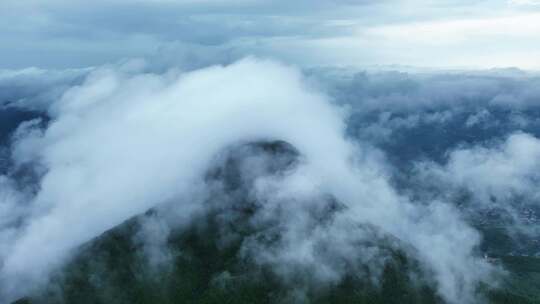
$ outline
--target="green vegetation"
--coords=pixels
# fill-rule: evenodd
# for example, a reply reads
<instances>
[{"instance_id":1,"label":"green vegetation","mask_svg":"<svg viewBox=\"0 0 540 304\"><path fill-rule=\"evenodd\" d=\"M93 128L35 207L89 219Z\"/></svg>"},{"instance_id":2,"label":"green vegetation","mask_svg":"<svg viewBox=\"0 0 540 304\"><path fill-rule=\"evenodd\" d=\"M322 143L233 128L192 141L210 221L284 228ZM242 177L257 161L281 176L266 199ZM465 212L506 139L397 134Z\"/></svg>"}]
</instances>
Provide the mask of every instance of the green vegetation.
<instances>
[{"instance_id":1,"label":"green vegetation","mask_svg":"<svg viewBox=\"0 0 540 304\"><path fill-rule=\"evenodd\" d=\"M234 242L225 247L219 246L216 237L215 226L196 227L171 238L169 245L175 254L171 264L152 269L140 254L142 249L131 240L137 229L137 220L132 220L117 228L110 231L81 248L80 253L62 272L57 273L45 291L38 295L19 301L19 303L75 303L79 304L92 303L128 303L132 304L161 303L281 303L296 302L304 296L310 299L312 303L437 303L437 298L428 286L416 286L407 275L411 263L402 255L396 252L394 260L386 265L380 286L376 286L357 277L348 277L340 284L323 288L302 288L293 282L286 286L268 269L258 267L239 257L240 242Z\"/></svg>"},{"instance_id":2,"label":"green vegetation","mask_svg":"<svg viewBox=\"0 0 540 304\"><path fill-rule=\"evenodd\" d=\"M131 304L164 303L291 303L308 299L310 303L360 303L371 304L442 303L428 284L414 283L408 274L415 266L403 255L396 251L393 260L386 265L380 285L376 286L357 277L349 276L339 284L322 288L302 288L293 282L286 285L267 269L259 267L239 257L240 240L222 247L217 238L216 226L193 227L187 231L173 235L169 240L169 246L174 254L171 263L151 268L141 254L142 248L132 240L139 228L137 219L133 219L93 240L81 248L79 253L62 271L57 274L43 293L15 302L19 304L61 303L94 304L127 303ZM531 257L518 257L506 256L499 259L511 273L500 289L488 292L487 297L493 303L540 303L540 259Z\"/></svg>"},{"instance_id":3,"label":"green vegetation","mask_svg":"<svg viewBox=\"0 0 540 304\"><path fill-rule=\"evenodd\" d=\"M536 257L518 256L505 256L500 259L506 269L510 272L500 289L492 292L491 294L491 298L494 303L506 303L510 304L527 303L540 303L540 258Z\"/></svg>"},{"instance_id":4,"label":"green vegetation","mask_svg":"<svg viewBox=\"0 0 540 304\"><path fill-rule=\"evenodd\" d=\"M252 185L242 180L239 170L242 159L234 156L244 154L235 152L219 167L209 172L208 179L222 181L226 193L234 193L234 201L227 205L227 220L223 220L223 205L219 204L208 208L209 212L188 226L173 232L166 237L167 259L162 263L152 263L145 253L145 245L136 237L141 230L140 223L157 215L155 211L150 211L107 232L81 247L70 262L53 276L50 283L39 293L20 300L16 304L72 304L121 304L270 303L295 303L428 304L443 303L435 291L436 286L421 271L417 261L389 244L400 242L390 237L382 237L374 233L369 245L377 247L387 257L386 264L377 268L383 272L376 282L370 279L371 268L351 268L338 284L321 284L313 280L309 269L294 269L293 274L285 280L277 275L271 266L261 266L242 253L243 241L258 235L259 230L272 229L272 224L255 226L249 224L258 204L247 200L247 191ZM484 297L493 304L527 304L540 303L540 259L532 256L512 256L508 254L515 246L504 230L491 225L479 227L485 237L481 250L488 252L494 263L501 263L509 272L497 290L482 289ZM294 163L297 152L286 144L278 142L248 146L259 153L279 154L278 161L264 171L274 173ZM321 222L330 221L334 213L342 210L339 204L330 197L328 207L318 217ZM267 234L262 242L271 248L279 237L279 232ZM371 233L375 228L366 226L364 232ZM533 243L523 248L534 248Z\"/></svg>"}]
</instances>

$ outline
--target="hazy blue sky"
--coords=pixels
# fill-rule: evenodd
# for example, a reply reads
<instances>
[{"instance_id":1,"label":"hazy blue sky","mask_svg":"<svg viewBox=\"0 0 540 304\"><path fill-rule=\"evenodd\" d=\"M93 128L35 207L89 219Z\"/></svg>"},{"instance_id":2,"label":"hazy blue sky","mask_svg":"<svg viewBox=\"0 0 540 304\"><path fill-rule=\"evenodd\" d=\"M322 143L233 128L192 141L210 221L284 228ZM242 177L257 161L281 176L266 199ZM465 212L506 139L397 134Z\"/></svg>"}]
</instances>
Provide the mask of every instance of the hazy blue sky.
<instances>
[{"instance_id":1,"label":"hazy blue sky","mask_svg":"<svg viewBox=\"0 0 540 304\"><path fill-rule=\"evenodd\" d=\"M283 0L272 1L252 0L106 0L84 1L62 0L2 0L0 4L0 68L18 68L32 66L55 68L90 66L132 57L168 57L182 56L187 60L201 60L222 61L248 55L267 56L302 65L386 65L395 64L428 67L478 67L482 68L515 66L530 69L540 68L540 4L534 0L436 0L381 0L377 1L357 0L301 0L297 1Z\"/></svg>"}]
</instances>

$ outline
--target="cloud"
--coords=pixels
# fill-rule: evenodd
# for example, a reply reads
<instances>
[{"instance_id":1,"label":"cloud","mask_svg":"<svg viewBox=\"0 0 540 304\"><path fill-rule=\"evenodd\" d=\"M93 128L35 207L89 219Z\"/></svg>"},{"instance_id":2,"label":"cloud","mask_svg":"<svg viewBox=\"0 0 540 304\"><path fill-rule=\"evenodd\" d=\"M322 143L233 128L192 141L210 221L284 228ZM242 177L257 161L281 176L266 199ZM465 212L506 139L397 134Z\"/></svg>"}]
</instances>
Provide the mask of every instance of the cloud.
<instances>
[{"instance_id":1,"label":"cloud","mask_svg":"<svg viewBox=\"0 0 540 304\"><path fill-rule=\"evenodd\" d=\"M46 70L35 68L27 68L20 70L0 70L0 107L12 106L35 110L45 110L51 103L57 99L70 87L81 82L84 77L90 70L86 69Z\"/></svg>"},{"instance_id":2,"label":"cloud","mask_svg":"<svg viewBox=\"0 0 540 304\"><path fill-rule=\"evenodd\" d=\"M509 4L516 5L540 5L540 1L534 0L508 0Z\"/></svg>"},{"instance_id":3,"label":"cloud","mask_svg":"<svg viewBox=\"0 0 540 304\"><path fill-rule=\"evenodd\" d=\"M477 67L516 66L536 70L538 13L529 11L535 6L527 5L528 11L521 9L522 5L507 5L507 1L413 1L403 2L393 0L377 1L273 1L271 5L266 1L251 0L207 1L95 1L90 4L79 1L7 1L0 3L0 35L8 48L0 49L0 55L10 61L0 61L0 66L16 68L34 66L45 68L67 68L96 66L126 58L149 56L178 43L196 45L212 49L216 47L231 48L244 55L267 56L292 63L311 66L335 64L344 65L401 64L419 66L454 66Z\"/></svg>"},{"instance_id":4,"label":"cloud","mask_svg":"<svg viewBox=\"0 0 540 304\"><path fill-rule=\"evenodd\" d=\"M440 190L447 195L466 191L473 198L468 207L474 212L484 209L499 209L510 215L516 226L525 223L528 219L522 216L523 210L530 206L536 206L540 197L537 187L539 177L538 172L540 153L540 140L535 136L524 133L513 133L502 142L458 148L449 152L448 159L445 165L427 164L423 163L419 164L419 168L426 181L431 180L430 185L438 184L454 190Z\"/></svg>"},{"instance_id":5,"label":"cloud","mask_svg":"<svg viewBox=\"0 0 540 304\"><path fill-rule=\"evenodd\" d=\"M399 66L389 70L380 70L376 68L372 70L328 68L310 69L310 79L317 85L322 87L339 103L351 105L355 113L368 114L378 112L390 111L397 115L409 113L417 114L422 111L435 111L439 112L449 110L453 112L465 110L472 111L482 110L488 108L496 110L511 109L527 111L538 107L536 101L540 95L537 85L540 80L536 74L514 69L498 69L478 71L442 70L423 70L401 71Z\"/></svg>"},{"instance_id":6,"label":"cloud","mask_svg":"<svg viewBox=\"0 0 540 304\"><path fill-rule=\"evenodd\" d=\"M298 70L275 62L248 58L226 66L213 66L189 72L174 70L162 73L140 72L140 67L126 68L110 66L94 69L81 84L71 87L47 108L51 121L42 131L37 123L20 129L12 148L16 166L29 166L40 170L39 190L26 204L27 215L22 225L8 226L0 231L2 241L0 280L2 297L11 299L46 281L47 274L63 264L74 248L124 221L157 205L167 206L178 222L187 222L197 214L206 210L203 203L207 196L206 172L220 153L237 144L262 140L283 140L297 149L302 159L296 168L280 179L268 177L257 178L252 194L266 204L256 218L259 223L275 222L283 231L283 245L257 255L258 262L275 264L276 272L286 277L286 269L317 265L314 279L324 282L339 280L344 270L334 269L336 260L373 262L373 256L355 251L354 242L375 237L372 233L355 227L373 227L383 235L399 240L401 249L422 262L422 268L435 279L438 293L450 303L474 302L477 283L489 281L494 268L474 253L480 241L479 234L461 219L458 211L448 204L434 203L427 206L414 204L406 197L398 194L392 186L380 152L345 139L345 110L330 104L324 94L313 89ZM328 202L324 197L333 197L345 207L328 226L313 226L313 218ZM247 172L253 172L265 162L256 161ZM326 257L320 255L319 246L331 249ZM9 210L7 224L17 216ZM154 222L146 231L150 233L157 227ZM359 229L357 237L350 234L351 229Z\"/></svg>"}]
</instances>

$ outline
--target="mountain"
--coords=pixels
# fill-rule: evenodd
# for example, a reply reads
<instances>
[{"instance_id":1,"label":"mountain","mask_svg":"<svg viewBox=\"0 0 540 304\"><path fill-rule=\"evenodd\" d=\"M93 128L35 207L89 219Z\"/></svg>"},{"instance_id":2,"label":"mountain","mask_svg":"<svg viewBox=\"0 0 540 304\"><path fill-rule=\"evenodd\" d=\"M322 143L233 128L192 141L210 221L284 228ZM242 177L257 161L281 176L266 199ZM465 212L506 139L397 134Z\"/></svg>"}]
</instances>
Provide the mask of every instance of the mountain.
<instances>
[{"instance_id":1,"label":"mountain","mask_svg":"<svg viewBox=\"0 0 540 304\"><path fill-rule=\"evenodd\" d=\"M256 176L245 174L242 168L247 165L253 166L253 155L266 160L257 170L259 176L279 176L301 161L298 152L286 142L275 141L241 144L230 149L205 176L206 183L216 190L205 202L207 211L198 215L190 222L167 231L158 230L151 237L163 238L163 243L149 251L148 240L141 242L141 233L149 223L159 223L169 206L157 207L114 228L78 248L69 263L55 273L46 287L25 298L18 300L15 304L32 303L108 303L280 303L399 303L443 303L431 281L418 279L425 274L415 259L391 244L400 241L378 233L376 227L362 227L373 234L373 245L389 253L379 281L372 281L350 269L339 282L331 284L317 284L309 280L310 271L294 270L290 278L282 278L268 265L261 265L245 254L245 244L254 238L263 238L264 247L271 251L280 238L272 222L262 226L253 224L253 216L262 205L249 195ZM498 250L499 256L488 258L494 263L502 264L509 272L498 289L480 288L489 303L540 303L540 258L529 256L513 256ZM328 197L325 211L317 216L319 223L332 220L332 215L344 208L334 198ZM488 240L487 248L496 247L499 243L496 235ZM150 259L149 252L155 256Z\"/></svg>"}]
</instances>

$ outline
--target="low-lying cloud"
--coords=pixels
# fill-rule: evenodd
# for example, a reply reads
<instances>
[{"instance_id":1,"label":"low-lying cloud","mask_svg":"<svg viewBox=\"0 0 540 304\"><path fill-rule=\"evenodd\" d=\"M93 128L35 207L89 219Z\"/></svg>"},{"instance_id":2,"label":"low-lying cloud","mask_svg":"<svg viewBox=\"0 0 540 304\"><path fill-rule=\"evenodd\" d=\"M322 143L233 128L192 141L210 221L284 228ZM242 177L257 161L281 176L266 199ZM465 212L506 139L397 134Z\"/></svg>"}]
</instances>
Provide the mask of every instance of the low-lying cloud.
<instances>
[{"instance_id":1,"label":"low-lying cloud","mask_svg":"<svg viewBox=\"0 0 540 304\"><path fill-rule=\"evenodd\" d=\"M537 234L536 227L525 226L529 219L527 209L534 213L540 198L538 190L540 151L540 140L535 136L524 133L514 133L501 142L479 144L469 147L461 147L449 152L448 159L444 165L424 162L417 164L418 171L425 184L435 188L444 187L445 190L438 189L440 194L454 196L464 192L469 198L470 202L463 207L470 212L477 212L481 210L497 210L505 215L512 224L509 228L522 228Z\"/></svg>"},{"instance_id":2,"label":"low-lying cloud","mask_svg":"<svg viewBox=\"0 0 540 304\"><path fill-rule=\"evenodd\" d=\"M18 129L11 148L11 166L0 180L0 207L3 211L0 224L0 298L12 300L45 282L49 273L63 264L77 246L132 217L158 205L167 206L175 216L175 221L189 222L193 215L206 212L209 190L205 175L218 155L232 146L248 142L280 140L289 143L300 155L300 162L284 176L253 175L255 182L251 194L265 205L253 220L262 224L275 223L284 235L279 246L268 248L254 240L242 251L261 264L272 264L277 274L286 279L291 269L314 269L314 280L322 284L341 280L346 271L338 261L375 265L385 256L382 252L354 245L381 236L399 240L395 245L419 261L425 273L431 277L439 295L449 303L476 302L478 283L492 283L495 268L477 254L481 236L463 220L459 210L444 201L417 204L394 188L384 154L367 143L356 142L347 135L347 118L350 113L343 107L335 106L294 68L270 61L248 58L226 66L213 66L189 72L173 70L163 73L138 72L136 68L108 66L95 69L79 84L71 86L47 107L48 123L33 121ZM314 217L327 206L329 196L344 207L325 225L314 224ZM21 167L38 178L37 186L29 190L15 186ZM147 224L147 232L157 231L166 232L159 222ZM150 253L159 242L147 246ZM318 249L330 248L323 256ZM258 165L246 167L256 172ZM167 258L158 254L157 261ZM365 227L374 227L374 232Z\"/></svg>"}]
</instances>

